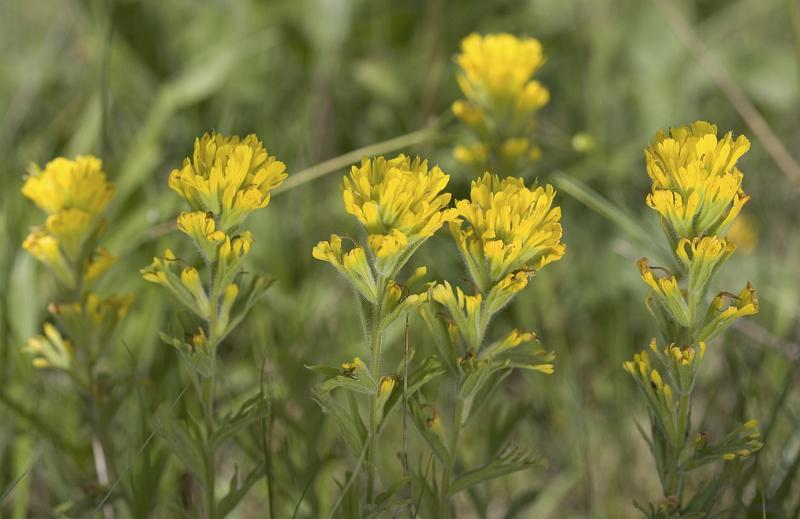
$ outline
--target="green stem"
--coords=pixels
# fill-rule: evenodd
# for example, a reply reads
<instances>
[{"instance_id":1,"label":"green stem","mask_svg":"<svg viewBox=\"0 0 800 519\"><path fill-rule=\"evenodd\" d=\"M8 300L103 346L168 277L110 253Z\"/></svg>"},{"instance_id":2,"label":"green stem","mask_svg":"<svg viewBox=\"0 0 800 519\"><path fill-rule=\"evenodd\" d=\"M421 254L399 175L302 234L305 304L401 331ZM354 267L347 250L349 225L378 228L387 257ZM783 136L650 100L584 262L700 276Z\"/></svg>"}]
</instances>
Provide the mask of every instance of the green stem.
<instances>
[{"instance_id":1,"label":"green stem","mask_svg":"<svg viewBox=\"0 0 800 519\"><path fill-rule=\"evenodd\" d=\"M450 503L449 496L451 479L454 469L457 456L458 446L458 441L460 436L463 411L463 400L458 397L454 414L454 420L448 447L449 459L442 476L442 481L440 497L440 516L444 519L449 519L450 515Z\"/></svg>"},{"instance_id":2,"label":"green stem","mask_svg":"<svg viewBox=\"0 0 800 519\"><path fill-rule=\"evenodd\" d=\"M204 447L206 473L205 478L205 512L208 519L216 518L215 509L216 504L215 497L215 447L213 439L215 431L213 413L216 377L216 350L218 343L217 322L219 291L214 282L213 268L209 268L211 281L210 308L208 319L209 335L208 333L210 363L209 370L209 376L204 379L202 399L204 415L205 433L205 449Z\"/></svg>"},{"instance_id":3,"label":"green stem","mask_svg":"<svg viewBox=\"0 0 800 519\"><path fill-rule=\"evenodd\" d=\"M367 503L373 503L378 443L378 417L379 411L378 407L380 384L380 367L383 327L383 300L386 281L383 276L379 276L378 283L378 292L372 315L370 335L370 372L376 382L375 394L370 395L368 450L366 462L368 478L367 489Z\"/></svg>"}]
</instances>

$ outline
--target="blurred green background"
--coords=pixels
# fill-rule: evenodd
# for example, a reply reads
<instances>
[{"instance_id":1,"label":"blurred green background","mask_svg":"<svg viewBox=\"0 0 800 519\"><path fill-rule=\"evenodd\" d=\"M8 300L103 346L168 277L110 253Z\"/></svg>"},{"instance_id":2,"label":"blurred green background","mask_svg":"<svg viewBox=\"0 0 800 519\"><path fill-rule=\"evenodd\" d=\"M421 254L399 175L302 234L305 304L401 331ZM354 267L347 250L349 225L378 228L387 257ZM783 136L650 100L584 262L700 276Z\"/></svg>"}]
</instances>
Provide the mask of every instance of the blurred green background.
<instances>
[{"instance_id":1,"label":"blurred green background","mask_svg":"<svg viewBox=\"0 0 800 519\"><path fill-rule=\"evenodd\" d=\"M751 139L753 147L740 163L751 200L743 212L749 225L734 236L741 246L720 277L719 290L737 291L749 279L759 290L761 313L710 346L695 409L695 426L713 434L754 416L762 422L767 444L756 461L734 477L726 505L732 516L798 517L800 513L800 389L798 385L800 282L800 188L778 167L709 72L675 34L658 2L637 0L424 1L420 0L152 1L0 0L0 230L0 491L10 488L0 507L10 517L51 517L66 502L78 516L94 509L80 506L92 483L79 402L65 377L35 370L19 347L42 327L54 289L52 278L18 245L42 216L19 192L26 166L62 155L97 153L117 188L106 245L123 258L106 281L107 291L136 293L136 303L105 365L110 377L129 381L108 390L121 404L113 419L125 486L138 498L137 516L182 516L183 485L180 468L155 435L153 413L161 405L180 410L185 379L174 350L159 341L157 331L176 326L175 306L137 273L168 245L192 253L172 227L181 202L166 186L167 175L191 150L193 139L205 131L258 135L293 174L335 156L435 124L433 137L404 151L427 157L451 175L451 191L463 197L473 173L451 159L459 131L448 110L458 96L453 58L461 38L472 32L508 32L540 38L548 61L537 76L551 91L551 101L543 110L538 134L544 157L525 177L560 186L567 256L540 273L495 326L498 334L514 325L534 329L559 356L554 376L515 375L496 396L491 419L476 421L465 437L479 455L489 455L501 435L535 447L548 461L548 468L497 480L458 504L462 517L633 517L633 503L659 497L651 458L633 423L647 419L634 385L620 365L658 332L642 303L646 291L634 262L645 255L658 264L662 242L655 214L643 204L649 185L641 152L658 129L703 118ZM309 396L315 378L303 365L341 362L364 350L354 295L332 269L310 257L311 246L331 233L357 233L356 223L343 212L339 185L344 168L275 195L269 208L250 218L256 241L249 268L272 274L278 281L224 348L220 401L228 403L256 389L262 368L273 402L277 517L289 517L305 492L297 517L324 517L337 495L344 468L352 466L335 427ZM799 155L800 4L795 0L663 1L673 6L763 116L791 154ZM414 259L440 279L464 276L455 248L443 232ZM236 512L241 517L262 517L267 487L259 483ZM424 328L412 321L412 339L419 350L431 350ZM231 446L231 459L248 466L248 444ZM383 465L401 470L394 452L386 452ZM235 471L231 461L219 479L227 481ZM574 146L577 133L594 146ZM401 329L389 338L399 351ZM113 395L119 387L134 388L129 394ZM79 447L71 455L59 441Z\"/></svg>"}]
</instances>

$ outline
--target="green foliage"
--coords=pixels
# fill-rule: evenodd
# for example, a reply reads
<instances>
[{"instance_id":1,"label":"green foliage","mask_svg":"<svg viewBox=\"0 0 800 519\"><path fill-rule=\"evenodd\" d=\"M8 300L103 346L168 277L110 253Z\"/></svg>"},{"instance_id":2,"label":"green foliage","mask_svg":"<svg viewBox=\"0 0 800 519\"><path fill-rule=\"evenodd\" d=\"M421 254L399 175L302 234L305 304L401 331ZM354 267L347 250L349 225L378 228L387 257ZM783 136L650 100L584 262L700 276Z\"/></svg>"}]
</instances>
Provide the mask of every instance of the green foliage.
<instances>
[{"instance_id":1,"label":"green foliage","mask_svg":"<svg viewBox=\"0 0 800 519\"><path fill-rule=\"evenodd\" d=\"M200 260L198 250L172 230L180 200L166 188L167 173L191 152L192 139L208 130L258 134L294 175L334 157L436 124L430 133L399 141L405 153L424 155L451 175L450 190L461 199L475 173L452 160L452 149L461 136L449 114L458 93L453 60L461 38L471 32L506 31L540 38L547 61L536 75L552 94L540 112L536 139L543 156L519 175L556 185L568 252L495 316L490 330L535 329L545 350L558 352L554 376L498 372L483 382L485 400L474 399L451 491L470 472L494 464L485 475L531 462L535 469L504 473L451 496L459 517L630 517L634 500L657 494L660 483L632 418L649 420L638 389L619 365L647 345L655 329L640 304L646 292L632 263L644 253L657 265L677 267L643 198L649 186L641 151L656 129L702 118L751 137L745 185L753 200L742 213L752 222L758 244L751 254L743 244L718 277L720 287L747 278L760 289L761 313L708 346L713 358L696 377L706 390L695 399L694 429L707 432L711 445L751 417L759 418L765 447L723 480L701 467L691 509L721 492L719 511L735 517L800 518L800 428L797 378L800 253L798 194L712 78L680 41L655 3L634 0L564 1L350 1L194 2L33 0L0 5L0 44L7 50L0 66L0 237L0 488L0 514L14 518L103 515L107 505L121 518L198 515L198 468L190 423L201 415L190 380L205 373L189 344L192 317L157 287L146 286L135 273L168 246L186 260ZM341 209L340 176L356 156L305 183L275 193L268 209L249 218L256 242L244 265L246 281L268 270L276 281L261 297L247 298L249 312L219 347L218 417L237 421L217 455L217 513L236 517L328 517L363 517L353 476L362 478L368 434L361 407L342 388L311 394L309 387L341 373L340 361L363 354L362 321L351 288L308 254L314 244L334 231L359 237L356 223ZM118 189L103 244L121 259L98 290L137 294L116 340L104 346L98 372L113 383L101 393L117 474L107 487L98 486L85 403L64 374L34 370L20 347L40 330L57 289L52 277L18 246L42 214L19 194L27 165L81 153L96 153ZM445 382L458 374L457 355L436 308L410 320L407 428L402 427L403 318L386 331L385 371L400 378L384 407L381 487L373 514L390 516L397 507L419 509L418 517L435 517L441 464L450 463L446 436L431 427L453 410L437 403L453 396ZM672 2L793 154L797 155L800 15L794 1ZM433 238L415 253L413 263L429 265L432 279L460 280L467 273L446 235ZM539 458L508 459L498 467L505 444L530 446ZM410 481L398 455L406 438ZM252 396L263 379L263 395ZM374 149L369 155L402 150Z\"/></svg>"}]
</instances>

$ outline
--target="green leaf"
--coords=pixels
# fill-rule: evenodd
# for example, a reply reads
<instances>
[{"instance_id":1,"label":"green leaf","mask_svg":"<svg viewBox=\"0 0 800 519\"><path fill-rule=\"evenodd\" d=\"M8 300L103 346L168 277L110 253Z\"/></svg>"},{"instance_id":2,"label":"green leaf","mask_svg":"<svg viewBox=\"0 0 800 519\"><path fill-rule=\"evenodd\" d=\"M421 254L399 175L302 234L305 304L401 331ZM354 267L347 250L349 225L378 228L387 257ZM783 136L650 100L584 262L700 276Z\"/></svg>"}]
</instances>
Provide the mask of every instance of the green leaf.
<instances>
[{"instance_id":1,"label":"green leaf","mask_svg":"<svg viewBox=\"0 0 800 519\"><path fill-rule=\"evenodd\" d=\"M262 478L265 472L265 466L261 464L250 472L245 479L243 483L239 486L238 477L238 467L235 467L234 474L231 479L228 492L218 503L216 507L216 517L224 517L232 511L239 503L253 485Z\"/></svg>"},{"instance_id":2,"label":"green leaf","mask_svg":"<svg viewBox=\"0 0 800 519\"><path fill-rule=\"evenodd\" d=\"M189 472L199 479L205 480L203 440L201 433L194 422L178 420L169 413L169 408L165 403L156 412L155 421L160 434L170 449L179 459Z\"/></svg>"},{"instance_id":3,"label":"green leaf","mask_svg":"<svg viewBox=\"0 0 800 519\"><path fill-rule=\"evenodd\" d=\"M459 476L450 487L450 494L452 495L481 483L519 471L538 466L543 466L543 461L540 456L535 455L524 449L517 447L508 447L501 454L484 466L467 472Z\"/></svg>"},{"instance_id":4,"label":"green leaf","mask_svg":"<svg viewBox=\"0 0 800 519\"><path fill-rule=\"evenodd\" d=\"M383 492L376 497L375 503L379 506L386 505L393 496L398 493L401 489L409 484L411 480L411 476L405 476L392 484Z\"/></svg>"},{"instance_id":5,"label":"green leaf","mask_svg":"<svg viewBox=\"0 0 800 519\"><path fill-rule=\"evenodd\" d=\"M328 393L323 393L316 389L311 392L315 400L325 412L330 413L336 420L344 439L348 446L355 455L359 454L366 442L366 429L360 416L355 408L355 414L340 404Z\"/></svg>"},{"instance_id":6,"label":"green leaf","mask_svg":"<svg viewBox=\"0 0 800 519\"><path fill-rule=\"evenodd\" d=\"M235 413L229 413L222 418L219 428L215 432L212 439L213 444L218 448L228 439L238 434L241 430L249 425L267 417L270 411L268 402L259 394L245 401Z\"/></svg>"},{"instance_id":7,"label":"green leaf","mask_svg":"<svg viewBox=\"0 0 800 519\"><path fill-rule=\"evenodd\" d=\"M417 396L409 399L409 408L413 423L422 437L442 464L446 465L450 457L442 439L440 434L440 430L438 426L431 427L431 422L438 420L438 416L433 408L422 403Z\"/></svg>"},{"instance_id":8,"label":"green leaf","mask_svg":"<svg viewBox=\"0 0 800 519\"><path fill-rule=\"evenodd\" d=\"M409 399L413 395L433 379L445 373L445 369L440 360L435 357L431 356L426 358L417 366L409 372L408 379L408 395ZM398 385L399 390L393 391L384 408L384 416L388 416L391 411L398 403L402 401L402 379L400 379Z\"/></svg>"}]
</instances>

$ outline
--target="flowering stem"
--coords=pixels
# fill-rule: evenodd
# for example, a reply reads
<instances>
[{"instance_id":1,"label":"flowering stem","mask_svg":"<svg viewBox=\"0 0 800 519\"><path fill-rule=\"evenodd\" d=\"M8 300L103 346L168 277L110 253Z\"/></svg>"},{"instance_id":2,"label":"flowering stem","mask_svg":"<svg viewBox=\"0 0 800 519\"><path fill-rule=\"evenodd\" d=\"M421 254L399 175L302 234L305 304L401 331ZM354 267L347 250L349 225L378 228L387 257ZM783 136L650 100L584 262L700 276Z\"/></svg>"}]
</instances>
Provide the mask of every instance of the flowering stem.
<instances>
[{"instance_id":1,"label":"flowering stem","mask_svg":"<svg viewBox=\"0 0 800 519\"><path fill-rule=\"evenodd\" d=\"M383 303L386 281L385 276L379 276L377 285L378 292L372 315L370 335L370 371L376 382L375 393L370 396L368 449L367 454L367 472L368 476L367 491L367 502L372 503L374 496L374 491L378 443L377 439L378 427L380 376L380 365L383 328Z\"/></svg>"},{"instance_id":2,"label":"flowering stem","mask_svg":"<svg viewBox=\"0 0 800 519\"><path fill-rule=\"evenodd\" d=\"M454 468L457 455L457 449L461 428L463 409L463 400L458 397L455 409L453 427L450 438L448 447L449 457L447 465L443 472L440 499L440 517L447 519L450 517L450 503L449 498L450 482Z\"/></svg>"},{"instance_id":3,"label":"flowering stem","mask_svg":"<svg viewBox=\"0 0 800 519\"><path fill-rule=\"evenodd\" d=\"M211 281L210 298L210 306L208 320L208 325L209 375L204 378L202 399L203 405L205 428L205 467L206 471L205 482L205 510L207 519L214 519L215 515L215 448L213 439L214 429L213 413L216 373L216 350L218 342L217 320L218 310L219 291L214 280L214 268L209 268Z\"/></svg>"}]
</instances>

